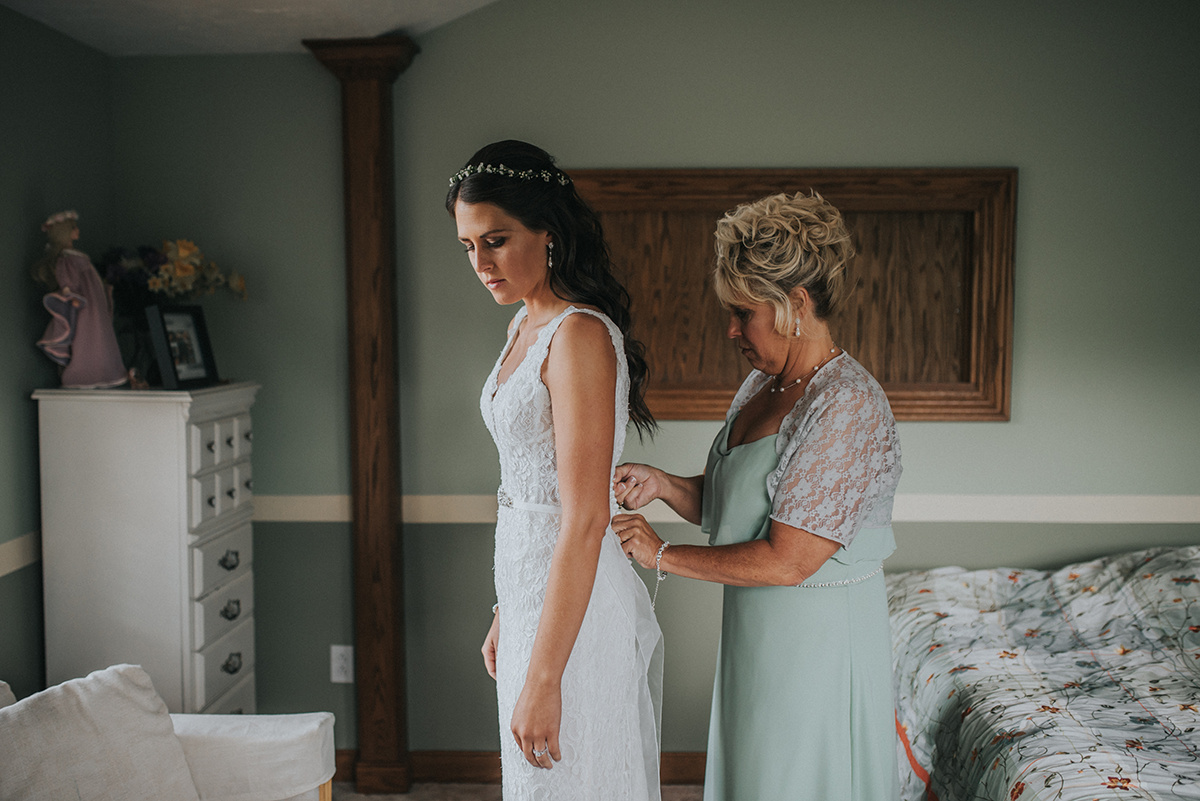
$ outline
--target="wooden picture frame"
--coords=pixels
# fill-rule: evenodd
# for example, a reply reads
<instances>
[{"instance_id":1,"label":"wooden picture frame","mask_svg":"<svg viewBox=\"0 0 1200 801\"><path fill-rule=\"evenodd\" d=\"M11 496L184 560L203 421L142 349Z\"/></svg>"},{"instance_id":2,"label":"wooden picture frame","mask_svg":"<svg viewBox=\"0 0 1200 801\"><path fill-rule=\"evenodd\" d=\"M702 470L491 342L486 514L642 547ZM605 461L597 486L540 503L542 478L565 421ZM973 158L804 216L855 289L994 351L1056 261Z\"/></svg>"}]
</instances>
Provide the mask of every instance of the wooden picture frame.
<instances>
[{"instance_id":1,"label":"wooden picture frame","mask_svg":"<svg viewBox=\"0 0 1200 801\"><path fill-rule=\"evenodd\" d=\"M207 387L218 383L219 379L205 322L202 308L194 305L153 305L145 308L163 389L168 390L186 390Z\"/></svg>"},{"instance_id":2,"label":"wooden picture frame","mask_svg":"<svg viewBox=\"0 0 1200 801\"><path fill-rule=\"evenodd\" d=\"M722 419L748 367L725 337L727 317L716 301L710 285L715 223L728 209L770 194L817 191L844 213L859 253L849 268L857 287L844 311L829 322L836 341L881 381L898 420L1009 420L1011 399L1016 168L940 169L712 169L568 170L581 194L599 213L619 277L631 293L635 335L645 344L652 374L646 399L658 419Z\"/></svg>"}]
</instances>

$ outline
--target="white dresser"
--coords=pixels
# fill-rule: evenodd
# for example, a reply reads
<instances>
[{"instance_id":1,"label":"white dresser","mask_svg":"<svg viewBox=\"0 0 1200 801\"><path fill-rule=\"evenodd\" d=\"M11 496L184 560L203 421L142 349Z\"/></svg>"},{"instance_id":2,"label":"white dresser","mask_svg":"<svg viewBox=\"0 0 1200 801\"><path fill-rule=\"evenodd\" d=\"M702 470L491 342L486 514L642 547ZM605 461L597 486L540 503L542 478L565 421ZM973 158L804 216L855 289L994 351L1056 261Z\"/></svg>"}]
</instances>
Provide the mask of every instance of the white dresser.
<instances>
[{"instance_id":1,"label":"white dresser","mask_svg":"<svg viewBox=\"0 0 1200 801\"><path fill-rule=\"evenodd\" d=\"M259 385L239 383L194 391L40 390L34 393L39 411L46 671L50 686L117 663L137 663L146 669L171 712L255 712L255 648L252 535L252 430L250 412Z\"/></svg>"}]
</instances>

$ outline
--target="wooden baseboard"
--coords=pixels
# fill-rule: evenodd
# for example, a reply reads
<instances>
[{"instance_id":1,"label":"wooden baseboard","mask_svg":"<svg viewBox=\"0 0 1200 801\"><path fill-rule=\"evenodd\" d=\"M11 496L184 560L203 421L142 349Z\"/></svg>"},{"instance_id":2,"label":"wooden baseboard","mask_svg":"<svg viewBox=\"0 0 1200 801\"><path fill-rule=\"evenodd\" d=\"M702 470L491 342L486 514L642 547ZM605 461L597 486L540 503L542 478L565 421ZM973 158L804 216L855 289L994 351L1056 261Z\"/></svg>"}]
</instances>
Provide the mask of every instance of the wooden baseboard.
<instances>
[{"instance_id":1,"label":"wooden baseboard","mask_svg":"<svg viewBox=\"0 0 1200 801\"><path fill-rule=\"evenodd\" d=\"M706 757L706 752L669 752L661 754L660 773L661 785L702 785L705 777Z\"/></svg>"},{"instance_id":2,"label":"wooden baseboard","mask_svg":"<svg viewBox=\"0 0 1200 801\"><path fill-rule=\"evenodd\" d=\"M355 764L357 760L357 751L352 749L339 749L335 751L335 773L333 779L336 782L353 782L355 778Z\"/></svg>"},{"instance_id":3,"label":"wooden baseboard","mask_svg":"<svg viewBox=\"0 0 1200 801\"><path fill-rule=\"evenodd\" d=\"M410 753L412 782L499 784L500 780L500 760L498 752L467 751L419 751ZM706 755L702 752L669 752L661 754L661 780L664 785L703 784ZM335 752L335 782L354 782L357 751L349 749L342 749Z\"/></svg>"}]
</instances>

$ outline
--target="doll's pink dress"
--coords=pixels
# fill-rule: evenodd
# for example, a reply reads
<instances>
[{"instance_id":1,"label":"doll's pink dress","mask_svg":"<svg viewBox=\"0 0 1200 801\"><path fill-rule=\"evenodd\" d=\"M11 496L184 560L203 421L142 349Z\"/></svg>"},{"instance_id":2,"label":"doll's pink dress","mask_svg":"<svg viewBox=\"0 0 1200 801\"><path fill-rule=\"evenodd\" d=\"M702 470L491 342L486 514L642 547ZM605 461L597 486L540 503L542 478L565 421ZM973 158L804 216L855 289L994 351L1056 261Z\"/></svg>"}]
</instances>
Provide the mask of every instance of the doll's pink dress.
<instances>
[{"instance_id":1,"label":"doll's pink dress","mask_svg":"<svg viewBox=\"0 0 1200 801\"><path fill-rule=\"evenodd\" d=\"M63 366L61 381L63 387L80 388L98 388L118 386L127 382L127 372L123 364L113 327L111 295L87 255L72 249L64 249L55 264L55 275L60 289L44 296L43 304L52 317L41 340L37 344L50 359Z\"/></svg>"}]
</instances>

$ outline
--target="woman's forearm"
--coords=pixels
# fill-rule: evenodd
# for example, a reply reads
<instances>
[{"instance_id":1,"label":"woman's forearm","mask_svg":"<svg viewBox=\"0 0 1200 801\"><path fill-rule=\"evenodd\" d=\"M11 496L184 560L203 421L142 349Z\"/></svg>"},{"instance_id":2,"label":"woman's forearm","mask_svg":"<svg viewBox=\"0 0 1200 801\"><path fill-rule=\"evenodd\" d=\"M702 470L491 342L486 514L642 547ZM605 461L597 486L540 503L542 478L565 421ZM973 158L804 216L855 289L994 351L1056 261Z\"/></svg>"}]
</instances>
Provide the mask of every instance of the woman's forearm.
<instances>
[{"instance_id":1,"label":"woman's forearm","mask_svg":"<svg viewBox=\"0 0 1200 801\"><path fill-rule=\"evenodd\" d=\"M665 549L659 562L660 569L672 575L735 586L773 586L798 584L806 578L774 556L768 542L763 539L749 542L722 546L673 545Z\"/></svg>"},{"instance_id":2,"label":"woman's forearm","mask_svg":"<svg viewBox=\"0 0 1200 801\"><path fill-rule=\"evenodd\" d=\"M661 488L659 496L668 506L687 522L697 525L701 523L704 475L685 477L677 476L660 471Z\"/></svg>"},{"instance_id":3,"label":"woman's forearm","mask_svg":"<svg viewBox=\"0 0 1200 801\"><path fill-rule=\"evenodd\" d=\"M794 586L800 584L819 569L840 547L837 542L795 529L785 532L778 531L782 524L773 523L771 537L723 546L704 546L682 545L666 547L659 561L659 568L670 574L734 586Z\"/></svg>"}]
</instances>

